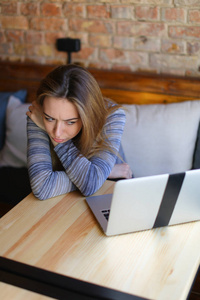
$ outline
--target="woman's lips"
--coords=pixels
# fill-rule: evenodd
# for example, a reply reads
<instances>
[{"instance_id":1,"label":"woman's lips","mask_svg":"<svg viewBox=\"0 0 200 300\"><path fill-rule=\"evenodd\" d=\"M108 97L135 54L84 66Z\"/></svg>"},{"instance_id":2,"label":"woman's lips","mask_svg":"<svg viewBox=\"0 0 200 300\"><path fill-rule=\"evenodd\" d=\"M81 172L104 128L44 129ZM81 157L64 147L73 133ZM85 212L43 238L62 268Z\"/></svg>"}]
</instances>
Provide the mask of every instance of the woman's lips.
<instances>
[{"instance_id":1,"label":"woman's lips","mask_svg":"<svg viewBox=\"0 0 200 300\"><path fill-rule=\"evenodd\" d=\"M66 140L62 139L53 138L53 140L57 143L62 143Z\"/></svg>"}]
</instances>

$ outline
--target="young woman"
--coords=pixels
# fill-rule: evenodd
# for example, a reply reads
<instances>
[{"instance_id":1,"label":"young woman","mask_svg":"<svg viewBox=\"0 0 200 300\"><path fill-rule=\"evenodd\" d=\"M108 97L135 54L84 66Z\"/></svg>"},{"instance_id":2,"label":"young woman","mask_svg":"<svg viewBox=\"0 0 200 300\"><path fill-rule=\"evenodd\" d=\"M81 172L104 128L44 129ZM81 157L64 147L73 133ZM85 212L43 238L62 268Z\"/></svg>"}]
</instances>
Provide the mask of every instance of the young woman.
<instances>
[{"instance_id":1,"label":"young woman","mask_svg":"<svg viewBox=\"0 0 200 300\"><path fill-rule=\"evenodd\" d=\"M79 189L84 196L93 195L103 184L107 178L131 178L132 174L129 165L126 163L121 145L121 139L123 132L125 121L125 113L118 105L109 100L103 98L99 87L96 81L90 73L85 69L76 65L63 65L52 71L41 83L37 93L37 100L31 104L27 113L28 157L28 168L31 186L32 190L36 197L42 200Z\"/></svg>"}]
</instances>

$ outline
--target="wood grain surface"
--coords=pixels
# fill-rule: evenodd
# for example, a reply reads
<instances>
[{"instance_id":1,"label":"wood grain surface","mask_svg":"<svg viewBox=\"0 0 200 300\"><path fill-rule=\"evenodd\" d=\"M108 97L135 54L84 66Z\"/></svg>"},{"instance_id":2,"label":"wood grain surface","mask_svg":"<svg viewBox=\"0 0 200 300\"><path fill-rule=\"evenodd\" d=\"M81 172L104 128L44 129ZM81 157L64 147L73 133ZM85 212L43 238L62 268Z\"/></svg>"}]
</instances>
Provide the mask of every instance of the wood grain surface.
<instances>
[{"instance_id":1,"label":"wood grain surface","mask_svg":"<svg viewBox=\"0 0 200 300\"><path fill-rule=\"evenodd\" d=\"M138 73L114 70L92 69L88 69L97 81L102 91L103 95L123 104L141 104L164 103L168 103L189 100L200 99L200 82L199 78L191 78L174 76L158 75L150 73ZM0 91L15 91L19 89L27 89L28 94L27 98L27 102L31 102L35 99L37 90L41 80L51 71L57 66L55 65L44 65L31 63L5 62L1 61L0 64Z\"/></svg>"},{"instance_id":2,"label":"wood grain surface","mask_svg":"<svg viewBox=\"0 0 200 300\"><path fill-rule=\"evenodd\" d=\"M0 220L0 255L11 259L75 278L136 295L152 299L186 299L200 262L200 222L195 222L125 235L110 237L104 235L88 207L84 197L78 191L43 201L39 201L31 194L15 207ZM113 188L113 182L107 181L97 194L110 193ZM0 284L0 292L4 288L4 284Z\"/></svg>"}]
</instances>

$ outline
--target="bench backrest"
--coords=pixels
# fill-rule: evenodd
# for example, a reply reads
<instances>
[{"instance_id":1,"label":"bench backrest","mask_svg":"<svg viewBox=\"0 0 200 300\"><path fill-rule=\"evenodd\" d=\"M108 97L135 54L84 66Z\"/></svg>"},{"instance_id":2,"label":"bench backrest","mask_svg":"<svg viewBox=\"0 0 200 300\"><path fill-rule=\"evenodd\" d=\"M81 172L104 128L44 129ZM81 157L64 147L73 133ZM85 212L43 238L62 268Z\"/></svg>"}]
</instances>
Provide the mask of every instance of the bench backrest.
<instances>
[{"instance_id":1,"label":"bench backrest","mask_svg":"<svg viewBox=\"0 0 200 300\"><path fill-rule=\"evenodd\" d=\"M128 104L141 104L164 103L178 102L187 100L200 99L200 80L197 78L191 78L159 75L149 74L150 73L144 74L133 73L122 71L113 71L90 69L89 70L96 79L99 84L104 96L112 99L119 103ZM27 101L30 102L35 98L36 91L42 78L43 78L52 70L57 66L53 65L42 65L30 63L22 63L0 62L0 91L15 91L23 88L27 89L28 93Z\"/></svg>"}]
</instances>

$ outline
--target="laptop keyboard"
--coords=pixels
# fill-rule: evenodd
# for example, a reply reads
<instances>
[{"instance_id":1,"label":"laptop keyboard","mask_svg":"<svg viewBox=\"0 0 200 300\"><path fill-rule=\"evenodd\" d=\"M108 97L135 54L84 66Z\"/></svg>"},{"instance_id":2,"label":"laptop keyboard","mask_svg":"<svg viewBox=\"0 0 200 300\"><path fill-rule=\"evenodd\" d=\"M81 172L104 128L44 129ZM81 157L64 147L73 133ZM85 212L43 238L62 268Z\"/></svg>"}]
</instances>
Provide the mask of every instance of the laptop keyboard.
<instances>
[{"instance_id":1,"label":"laptop keyboard","mask_svg":"<svg viewBox=\"0 0 200 300\"><path fill-rule=\"evenodd\" d=\"M108 222L109 217L110 209L105 209L107 210L103 210L101 211Z\"/></svg>"}]
</instances>

